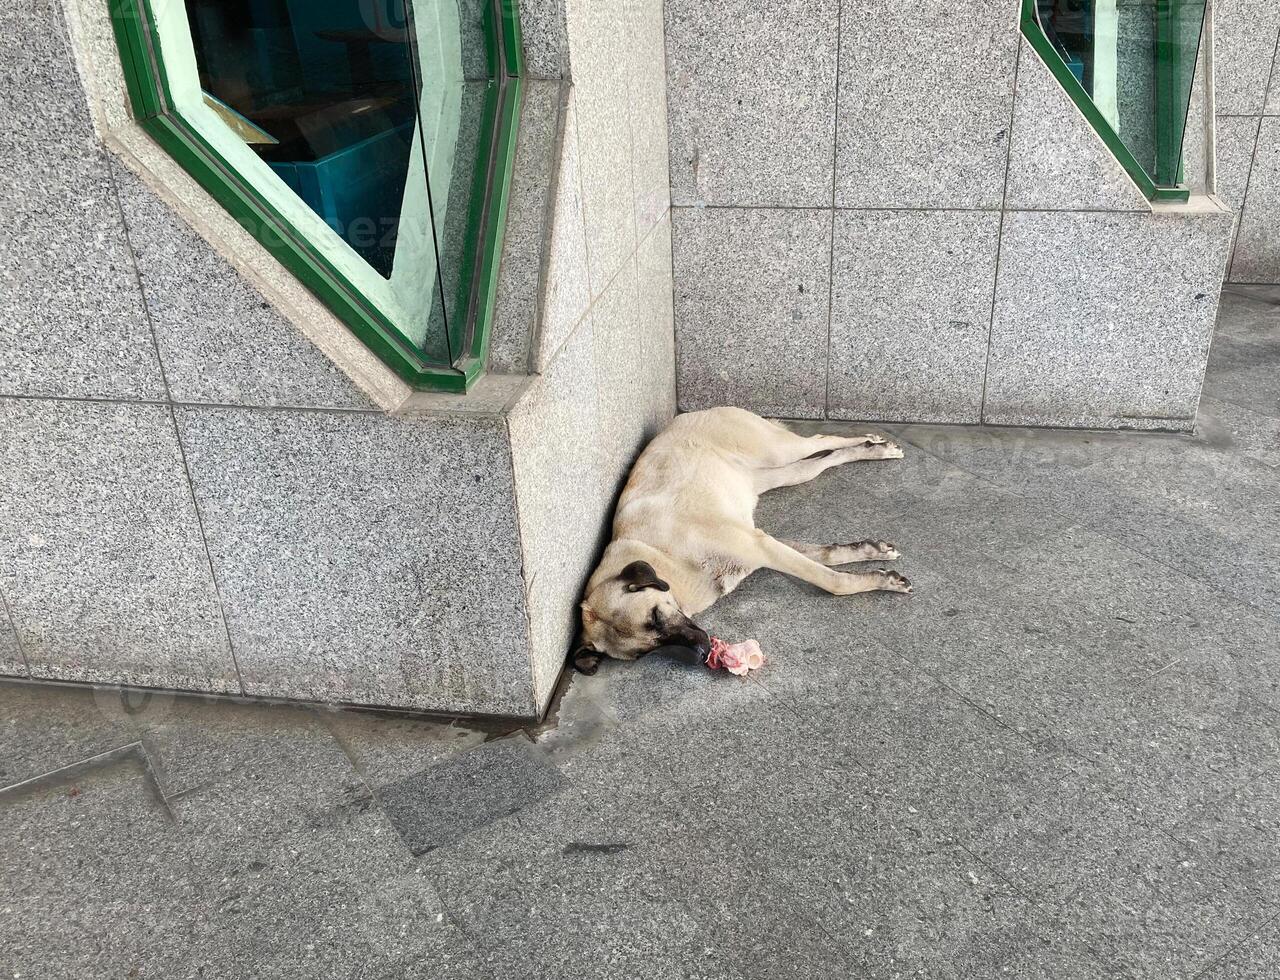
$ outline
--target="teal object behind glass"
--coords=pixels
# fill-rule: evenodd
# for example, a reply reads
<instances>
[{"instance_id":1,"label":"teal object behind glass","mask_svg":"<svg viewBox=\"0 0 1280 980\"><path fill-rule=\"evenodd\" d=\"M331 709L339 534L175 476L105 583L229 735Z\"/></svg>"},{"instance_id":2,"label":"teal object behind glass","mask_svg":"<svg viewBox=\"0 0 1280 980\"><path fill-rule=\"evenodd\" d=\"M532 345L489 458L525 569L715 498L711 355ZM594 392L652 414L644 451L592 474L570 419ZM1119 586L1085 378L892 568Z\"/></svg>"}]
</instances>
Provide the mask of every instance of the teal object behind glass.
<instances>
[{"instance_id":1,"label":"teal object behind glass","mask_svg":"<svg viewBox=\"0 0 1280 980\"><path fill-rule=\"evenodd\" d=\"M1182 149L1206 6L1204 0L1033 0L1036 19L1046 38L1149 179L1159 188L1176 187L1181 181Z\"/></svg>"},{"instance_id":2,"label":"teal object behind glass","mask_svg":"<svg viewBox=\"0 0 1280 980\"><path fill-rule=\"evenodd\" d=\"M497 90L497 66L490 50L490 4L460 0L185 0L201 87L207 99L274 174L385 283L396 327L430 360L449 365L462 354L472 301L477 229L486 196L493 114L484 112Z\"/></svg>"}]
</instances>

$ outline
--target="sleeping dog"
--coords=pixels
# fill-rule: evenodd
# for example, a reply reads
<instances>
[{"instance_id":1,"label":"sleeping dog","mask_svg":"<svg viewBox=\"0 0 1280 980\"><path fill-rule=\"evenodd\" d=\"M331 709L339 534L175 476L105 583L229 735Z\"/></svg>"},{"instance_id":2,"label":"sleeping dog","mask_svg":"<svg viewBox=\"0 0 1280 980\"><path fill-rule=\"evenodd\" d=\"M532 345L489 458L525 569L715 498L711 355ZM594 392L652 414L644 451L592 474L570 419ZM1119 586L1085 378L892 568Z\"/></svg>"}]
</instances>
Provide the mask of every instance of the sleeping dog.
<instances>
[{"instance_id":1,"label":"sleeping dog","mask_svg":"<svg viewBox=\"0 0 1280 980\"><path fill-rule=\"evenodd\" d=\"M833 566L899 558L894 546L881 540L823 546L775 539L754 526L754 508L765 491L809 481L831 467L857 461L903 458L902 449L876 436L797 435L780 424L734 407L679 415L640 455L621 495L615 515L612 540L587 585L581 608L582 645L572 656L577 669L592 674L603 656L631 661L663 646L685 647L702 663L710 650L710 637L692 619L759 568L772 568L840 596L878 590L911 593L910 583L896 571L878 570L861 573L836 570Z\"/></svg>"}]
</instances>

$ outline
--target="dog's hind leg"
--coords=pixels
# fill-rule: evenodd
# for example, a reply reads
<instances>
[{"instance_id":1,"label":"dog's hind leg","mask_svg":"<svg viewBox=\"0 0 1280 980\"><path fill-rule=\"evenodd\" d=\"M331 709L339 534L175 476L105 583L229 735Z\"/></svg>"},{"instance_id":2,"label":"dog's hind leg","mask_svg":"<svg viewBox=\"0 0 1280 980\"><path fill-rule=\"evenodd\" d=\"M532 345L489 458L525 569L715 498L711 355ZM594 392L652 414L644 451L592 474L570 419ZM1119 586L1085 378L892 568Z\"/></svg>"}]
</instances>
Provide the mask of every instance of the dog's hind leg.
<instances>
[{"instance_id":1,"label":"dog's hind leg","mask_svg":"<svg viewBox=\"0 0 1280 980\"><path fill-rule=\"evenodd\" d=\"M822 454L853 447L885 442L882 437L874 435L841 436L829 435L802 436L793 432L781 423L763 418L741 409L721 408L698 414L706 415L703 432L725 450L740 456L751 466L759 468L780 467Z\"/></svg>"},{"instance_id":2,"label":"dog's hind leg","mask_svg":"<svg viewBox=\"0 0 1280 980\"><path fill-rule=\"evenodd\" d=\"M787 544L771 537L761 531L756 531L756 541L761 567L771 568L814 585L834 595L850 595L873 591L887 591L910 593L912 588L908 580L897 572L884 570L861 573L853 573L837 571L809 557Z\"/></svg>"},{"instance_id":3,"label":"dog's hind leg","mask_svg":"<svg viewBox=\"0 0 1280 980\"><path fill-rule=\"evenodd\" d=\"M781 543L797 551L804 556L827 566L836 566L859 562L897 560L901 554L891 543L884 541L866 541L844 544L818 545L790 540L779 539Z\"/></svg>"},{"instance_id":4,"label":"dog's hind leg","mask_svg":"<svg viewBox=\"0 0 1280 980\"><path fill-rule=\"evenodd\" d=\"M864 439L851 446L845 446L825 454L802 459L779 466L755 469L752 474L755 490L757 494L780 487L794 485L810 481L829 468L852 462L867 460L899 459L903 457L903 451L895 443L875 442Z\"/></svg>"}]
</instances>

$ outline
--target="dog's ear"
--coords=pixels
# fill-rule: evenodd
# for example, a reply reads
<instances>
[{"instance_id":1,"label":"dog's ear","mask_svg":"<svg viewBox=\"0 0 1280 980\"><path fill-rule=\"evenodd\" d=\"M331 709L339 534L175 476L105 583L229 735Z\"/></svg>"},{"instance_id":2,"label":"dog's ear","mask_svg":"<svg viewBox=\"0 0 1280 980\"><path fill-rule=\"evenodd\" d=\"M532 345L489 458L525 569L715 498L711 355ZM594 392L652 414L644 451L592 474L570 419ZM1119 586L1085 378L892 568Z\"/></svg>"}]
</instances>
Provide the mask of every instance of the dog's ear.
<instances>
[{"instance_id":1,"label":"dog's ear","mask_svg":"<svg viewBox=\"0 0 1280 980\"><path fill-rule=\"evenodd\" d=\"M642 561L635 561L623 568L618 577L626 584L628 592L636 592L651 588L664 592L669 591L669 585L658 577L655 570L649 563Z\"/></svg>"},{"instance_id":2,"label":"dog's ear","mask_svg":"<svg viewBox=\"0 0 1280 980\"><path fill-rule=\"evenodd\" d=\"M570 659L574 667L578 672L589 675L595 674L602 658L601 653L583 645L572 653Z\"/></svg>"}]
</instances>

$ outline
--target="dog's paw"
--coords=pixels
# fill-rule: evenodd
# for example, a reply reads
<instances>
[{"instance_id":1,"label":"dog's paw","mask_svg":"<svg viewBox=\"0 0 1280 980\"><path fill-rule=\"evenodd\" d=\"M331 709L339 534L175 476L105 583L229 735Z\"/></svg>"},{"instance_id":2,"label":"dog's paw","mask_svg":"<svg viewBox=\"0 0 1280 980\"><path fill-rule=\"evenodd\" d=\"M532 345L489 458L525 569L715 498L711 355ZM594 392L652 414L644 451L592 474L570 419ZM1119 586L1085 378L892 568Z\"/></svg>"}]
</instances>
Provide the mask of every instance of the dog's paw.
<instances>
[{"instance_id":1,"label":"dog's paw","mask_svg":"<svg viewBox=\"0 0 1280 980\"><path fill-rule=\"evenodd\" d=\"M602 659L602 655L591 653L578 653L573 656L572 661L573 666L577 672L590 676L596 674Z\"/></svg>"},{"instance_id":2,"label":"dog's paw","mask_svg":"<svg viewBox=\"0 0 1280 980\"><path fill-rule=\"evenodd\" d=\"M895 443L889 442L868 440L859 447L852 451L855 459L872 460L897 459L903 458L904 453L901 447Z\"/></svg>"},{"instance_id":3,"label":"dog's paw","mask_svg":"<svg viewBox=\"0 0 1280 980\"><path fill-rule=\"evenodd\" d=\"M880 587L881 590L897 592L905 594L912 594L913 588L909 580L896 571L882 571L878 573L883 578L883 583Z\"/></svg>"},{"instance_id":4,"label":"dog's paw","mask_svg":"<svg viewBox=\"0 0 1280 980\"><path fill-rule=\"evenodd\" d=\"M869 433L861 437L866 444L882 444L887 440L882 436L873 433Z\"/></svg>"},{"instance_id":5,"label":"dog's paw","mask_svg":"<svg viewBox=\"0 0 1280 980\"><path fill-rule=\"evenodd\" d=\"M902 556L892 543L885 541L865 540L846 544L832 546L831 556L831 564L842 564L858 562L896 560Z\"/></svg>"}]
</instances>

